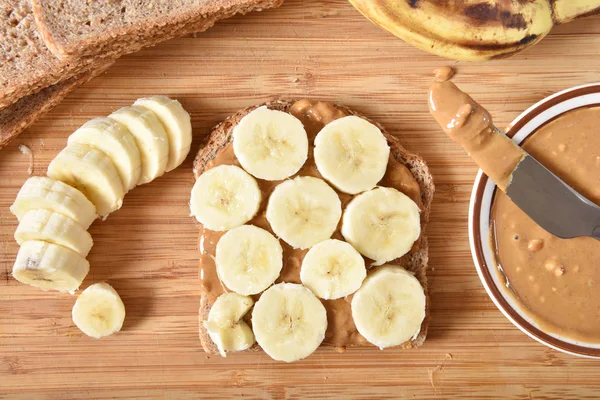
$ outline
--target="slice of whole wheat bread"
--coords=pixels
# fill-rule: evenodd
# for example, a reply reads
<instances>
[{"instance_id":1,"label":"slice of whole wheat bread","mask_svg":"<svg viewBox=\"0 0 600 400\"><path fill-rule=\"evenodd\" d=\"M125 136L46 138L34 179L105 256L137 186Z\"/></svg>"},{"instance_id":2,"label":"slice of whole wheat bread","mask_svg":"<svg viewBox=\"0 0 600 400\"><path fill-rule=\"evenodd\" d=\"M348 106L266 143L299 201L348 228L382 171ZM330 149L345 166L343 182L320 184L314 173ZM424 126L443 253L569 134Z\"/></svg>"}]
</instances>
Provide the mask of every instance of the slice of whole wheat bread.
<instances>
[{"instance_id":1,"label":"slice of whole wheat bread","mask_svg":"<svg viewBox=\"0 0 600 400\"><path fill-rule=\"evenodd\" d=\"M38 117L47 112L59 103L71 92L76 88L98 75L107 70L114 63L111 61L107 61L94 70L83 73L67 80L45 88L34 94L22 98L10 106L0 110L0 148L7 144L10 140L17 136L35 121Z\"/></svg>"},{"instance_id":2,"label":"slice of whole wheat bread","mask_svg":"<svg viewBox=\"0 0 600 400\"><path fill-rule=\"evenodd\" d=\"M427 297L425 318L418 336L412 340L401 345L402 348L410 348L422 345L426 337L430 315L430 303L426 273L428 262L428 245L425 233L429 218L433 194L435 189L433 179L425 162L421 157L405 149L397 138L389 134L382 126L357 112L340 105L333 105L348 115L356 115L378 126L386 138L391 149L391 156L408 168L420 186L423 207L421 215L421 228L422 236L419 250L408 255L406 268L414 274L422 285ZM204 172L208 163L215 158L220 151L232 141L233 129L243 117L256 108L265 105L270 109L288 112L294 101L277 100L243 109L231 116L213 128L206 141L199 151L194 161L193 170L196 179ZM212 354L219 354L218 348L213 342L204 327L203 322L207 319L211 306L208 297L205 293L201 293L199 312L199 335L201 344L205 352ZM259 350L259 346L255 344L249 350Z\"/></svg>"},{"instance_id":3,"label":"slice of whole wheat bread","mask_svg":"<svg viewBox=\"0 0 600 400\"><path fill-rule=\"evenodd\" d=\"M31 0L38 29L50 50L60 57L92 56L106 53L107 49L114 51L126 47L132 42L140 42L151 36L159 36L163 38L169 38L188 33L199 32L198 28L189 31L189 24L198 25L204 20L219 20L235 14L280 6L283 0L155 0L151 2L145 2L138 0L89 1L73 0Z\"/></svg>"},{"instance_id":4,"label":"slice of whole wheat bread","mask_svg":"<svg viewBox=\"0 0 600 400\"><path fill-rule=\"evenodd\" d=\"M154 25L150 20L127 26L128 31L136 32L129 35L117 35L123 28L114 27L103 32L104 35L119 37L119 41L105 37L104 43L99 43L95 54L88 56L61 60L49 50L40 33L45 32L45 24L36 22L29 0L0 0L0 14L7 17L0 19L0 102L0 109L7 107L22 97L32 94L44 88L90 70L95 70L107 61L175 37L206 30L220 19L227 18L239 13L245 13L278 6L283 0L207 0L214 4L219 4L223 6L213 13L203 13L199 8L185 14L186 19L181 17L182 11L173 5L168 9L169 13L154 16ZM44 1L37 4L37 8L54 5L56 3ZM92 4L101 5L108 2L99 1ZM175 19L178 23L167 23ZM135 3L143 9L144 5ZM121 3L117 1L109 4ZM160 29L155 26L160 24Z\"/></svg>"},{"instance_id":5,"label":"slice of whole wheat bread","mask_svg":"<svg viewBox=\"0 0 600 400\"><path fill-rule=\"evenodd\" d=\"M49 51L41 37L37 32L35 22L29 0L0 0L0 61L0 109L8 106L25 96L32 94L42 89L87 71L98 70L106 61L99 58L86 58L72 62L62 61Z\"/></svg>"}]
</instances>

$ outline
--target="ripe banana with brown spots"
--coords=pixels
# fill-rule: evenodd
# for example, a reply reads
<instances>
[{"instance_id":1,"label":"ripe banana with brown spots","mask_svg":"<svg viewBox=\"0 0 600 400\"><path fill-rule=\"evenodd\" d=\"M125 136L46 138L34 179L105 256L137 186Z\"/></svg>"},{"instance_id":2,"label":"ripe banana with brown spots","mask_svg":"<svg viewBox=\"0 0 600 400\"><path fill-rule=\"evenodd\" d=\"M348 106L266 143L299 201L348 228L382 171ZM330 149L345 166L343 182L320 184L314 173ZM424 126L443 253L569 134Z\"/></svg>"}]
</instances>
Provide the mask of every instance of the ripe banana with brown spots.
<instances>
[{"instance_id":1,"label":"ripe banana with brown spots","mask_svg":"<svg viewBox=\"0 0 600 400\"><path fill-rule=\"evenodd\" d=\"M535 44L548 34L554 26L582 17L600 13L600 0L451 0L447 1L431 0L348 0L352 5L372 22L407 42L421 49L446 58L468 61L482 61L510 56Z\"/></svg>"}]
</instances>

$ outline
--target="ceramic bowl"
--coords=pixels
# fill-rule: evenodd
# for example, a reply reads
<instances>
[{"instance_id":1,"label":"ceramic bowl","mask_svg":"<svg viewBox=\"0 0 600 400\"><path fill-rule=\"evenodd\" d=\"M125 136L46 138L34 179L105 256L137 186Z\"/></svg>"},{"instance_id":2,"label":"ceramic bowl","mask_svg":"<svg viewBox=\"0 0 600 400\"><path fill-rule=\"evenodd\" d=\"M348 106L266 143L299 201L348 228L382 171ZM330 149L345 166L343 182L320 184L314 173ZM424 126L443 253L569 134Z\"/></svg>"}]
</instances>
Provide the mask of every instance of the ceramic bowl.
<instances>
[{"instance_id":1,"label":"ceramic bowl","mask_svg":"<svg viewBox=\"0 0 600 400\"><path fill-rule=\"evenodd\" d=\"M494 251L489 239L491 205L497 186L479 169L474 185L470 201L469 218L469 235L471 251L478 274L488 294L498 308L513 324L530 337L551 348L570 354L585 357L600 358L600 344L592 344L573 340L566 337L543 331L528 315L521 311L520 306L513 297L509 295L500 277L497 273L493 255ZM518 144L544 124L573 109L600 105L600 82L592 84L574 87L555 94L540 101L519 115L509 126L506 132Z\"/></svg>"}]
</instances>

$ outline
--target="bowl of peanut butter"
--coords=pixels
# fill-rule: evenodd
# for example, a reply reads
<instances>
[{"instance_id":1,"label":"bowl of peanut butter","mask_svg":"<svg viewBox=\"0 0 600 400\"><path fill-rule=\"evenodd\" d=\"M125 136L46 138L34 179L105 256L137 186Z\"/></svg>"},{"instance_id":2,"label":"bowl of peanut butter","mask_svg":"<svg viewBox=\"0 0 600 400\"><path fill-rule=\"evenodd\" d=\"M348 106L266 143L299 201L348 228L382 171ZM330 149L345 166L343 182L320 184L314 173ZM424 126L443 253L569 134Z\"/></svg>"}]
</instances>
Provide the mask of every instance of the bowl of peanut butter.
<instances>
[{"instance_id":1,"label":"bowl of peanut butter","mask_svg":"<svg viewBox=\"0 0 600 400\"><path fill-rule=\"evenodd\" d=\"M600 358L600 241L590 237L567 239L557 238L540 227L520 209L480 170L474 183L469 210L469 238L474 261L480 278L488 294L503 314L515 325L532 338L550 347L563 352L584 357ZM596 204L600 204L600 82L564 90L546 98L529 108L512 122L506 132L516 143L572 187Z\"/></svg>"}]
</instances>

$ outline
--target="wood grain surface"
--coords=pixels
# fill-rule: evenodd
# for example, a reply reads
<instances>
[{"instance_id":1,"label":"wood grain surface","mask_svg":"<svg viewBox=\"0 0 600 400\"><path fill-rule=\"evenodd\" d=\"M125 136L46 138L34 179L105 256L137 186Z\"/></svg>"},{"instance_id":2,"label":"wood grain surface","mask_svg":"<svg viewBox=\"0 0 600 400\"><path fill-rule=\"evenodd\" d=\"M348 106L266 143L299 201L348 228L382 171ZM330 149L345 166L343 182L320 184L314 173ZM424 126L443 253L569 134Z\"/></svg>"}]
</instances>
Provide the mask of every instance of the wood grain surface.
<instances>
[{"instance_id":1,"label":"wood grain surface","mask_svg":"<svg viewBox=\"0 0 600 400\"><path fill-rule=\"evenodd\" d=\"M469 196L476 169L472 161L438 129L427 112L426 91L434 67L451 64L457 68L456 83L489 108L499 126L504 126L531 104L552 93L571 86L600 80L600 17L561 26L535 47L511 59L475 64L452 62L421 52L373 26L343 0L312 1L288 0L280 9L225 20L204 34L174 40L123 58L105 74L82 87L0 152L0 399L166 399L243 397L252 399L397 398L442 398L591 399L600 395L600 362L561 354L531 340L506 320L487 296L475 272L467 239L467 217ZM91 229L95 244L90 254L91 270L82 287L105 279L120 292L128 312L122 332L98 341L85 336L72 324L70 312L76 297L22 286L9 275L18 248L12 237L18 221L7 210L27 176L28 159L16 147L26 143L34 152L34 174L43 175L50 160L65 146L67 135L91 117L104 116L142 96L161 93L175 97L191 112L194 131L193 154L211 127L239 108L279 97L308 97L341 102L381 122L408 147L428 160L437 188L429 230L432 319L427 343L420 349L407 351L358 348L339 354L332 348L322 348L307 359L290 365L273 361L263 353L230 354L226 359L204 354L197 338L197 310L199 297L197 231L188 211L188 198L193 182L192 153L180 168L127 194L123 208L104 222L95 222Z\"/></svg>"}]
</instances>

